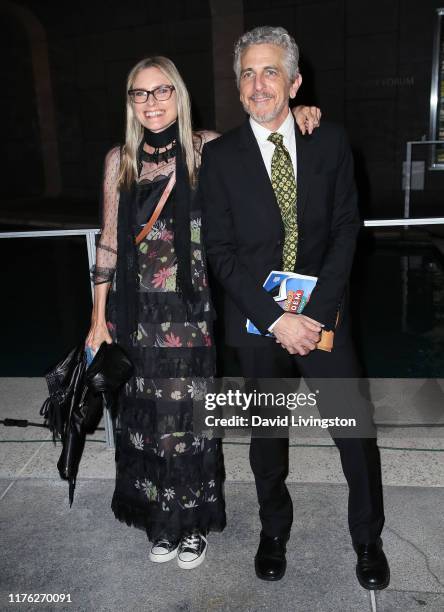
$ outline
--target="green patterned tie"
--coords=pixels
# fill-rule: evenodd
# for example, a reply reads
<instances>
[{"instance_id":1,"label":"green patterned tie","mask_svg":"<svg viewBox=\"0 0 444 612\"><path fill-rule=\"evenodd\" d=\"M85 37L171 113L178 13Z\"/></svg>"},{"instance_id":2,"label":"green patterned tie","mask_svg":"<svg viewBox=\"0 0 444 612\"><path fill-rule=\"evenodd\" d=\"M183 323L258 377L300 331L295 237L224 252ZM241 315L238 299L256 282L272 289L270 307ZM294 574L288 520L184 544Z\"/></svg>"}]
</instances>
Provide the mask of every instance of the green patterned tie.
<instances>
[{"instance_id":1,"label":"green patterned tie","mask_svg":"<svg viewBox=\"0 0 444 612\"><path fill-rule=\"evenodd\" d=\"M297 251L298 233L296 210L297 189L292 161L289 153L283 142L283 135L274 131L268 138L275 146L271 164L271 181L279 206L285 230L285 238L283 252L283 271L294 271Z\"/></svg>"}]
</instances>

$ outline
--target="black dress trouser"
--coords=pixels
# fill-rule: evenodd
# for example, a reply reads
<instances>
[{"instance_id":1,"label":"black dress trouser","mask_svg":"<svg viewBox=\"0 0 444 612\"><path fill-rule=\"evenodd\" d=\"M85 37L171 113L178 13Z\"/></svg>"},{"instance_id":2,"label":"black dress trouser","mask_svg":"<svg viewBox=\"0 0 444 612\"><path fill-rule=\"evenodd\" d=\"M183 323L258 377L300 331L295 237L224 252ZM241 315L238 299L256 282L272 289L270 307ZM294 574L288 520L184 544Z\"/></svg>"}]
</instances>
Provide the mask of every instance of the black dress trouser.
<instances>
[{"instance_id":1,"label":"black dress trouser","mask_svg":"<svg viewBox=\"0 0 444 612\"><path fill-rule=\"evenodd\" d=\"M348 510L348 522L353 544L372 543L379 537L384 523L384 517L380 457L375 437L362 438L334 437L334 441L339 450L342 468L349 487ZM350 340L334 348L332 353L316 350L305 356L292 355L271 339L265 347L237 347L236 352L241 368L241 376L251 379L303 377L310 388L310 379L357 378L361 375L354 349ZM290 532L293 516L292 501L285 482L288 475L288 460L289 442L288 437L252 437L250 447L250 464L255 477L263 533L270 536L287 536ZM369 410L368 402L362 398L363 405L353 409ZM317 405L322 416L322 405Z\"/></svg>"}]
</instances>

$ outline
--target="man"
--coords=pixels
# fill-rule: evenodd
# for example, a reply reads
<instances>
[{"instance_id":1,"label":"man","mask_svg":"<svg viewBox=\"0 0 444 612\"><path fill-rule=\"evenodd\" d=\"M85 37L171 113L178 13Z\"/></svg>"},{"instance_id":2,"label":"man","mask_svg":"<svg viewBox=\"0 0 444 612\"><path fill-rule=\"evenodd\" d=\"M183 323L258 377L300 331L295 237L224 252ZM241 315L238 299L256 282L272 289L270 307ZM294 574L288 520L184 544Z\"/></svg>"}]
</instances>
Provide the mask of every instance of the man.
<instances>
[{"instance_id":1,"label":"man","mask_svg":"<svg viewBox=\"0 0 444 612\"><path fill-rule=\"evenodd\" d=\"M343 129L325 122L309 137L302 137L296 129L289 108L289 98L294 98L302 82L298 67L299 52L296 43L283 28L259 27L243 35L236 44L234 66L242 104L249 117L244 124L204 147L200 179L204 211L204 227L207 255L214 274L224 291L224 320L226 343L235 347L244 377L258 378L289 377L301 375L305 378L358 378L360 373L350 336L346 289L360 223L358 213L351 152ZM384 520L379 452L374 438L336 438L344 473L349 485L349 526L357 558L356 570L360 584L367 589L383 589L389 584L389 570L380 538ZM250 460L256 483L262 528L255 564L257 576L265 580L278 580L283 577L286 567L285 553L292 522L292 503L285 481L288 471L288 438L253 438L250 447ZM270 271L282 269L319 277L303 315L284 313L262 286ZM332 353L315 349L322 330L336 330ZM248 317L263 335L247 334L245 326ZM274 338L265 334L272 331Z\"/></svg>"}]
</instances>

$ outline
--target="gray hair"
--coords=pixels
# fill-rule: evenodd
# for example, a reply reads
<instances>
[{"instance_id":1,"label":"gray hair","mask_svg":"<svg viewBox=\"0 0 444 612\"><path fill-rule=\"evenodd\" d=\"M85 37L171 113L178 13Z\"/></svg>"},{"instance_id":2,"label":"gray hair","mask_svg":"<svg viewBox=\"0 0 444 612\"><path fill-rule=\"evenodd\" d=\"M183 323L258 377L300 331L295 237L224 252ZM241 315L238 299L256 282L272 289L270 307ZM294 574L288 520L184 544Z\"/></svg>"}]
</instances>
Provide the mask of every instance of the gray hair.
<instances>
[{"instance_id":1,"label":"gray hair","mask_svg":"<svg viewBox=\"0 0 444 612\"><path fill-rule=\"evenodd\" d=\"M260 26L243 34L238 40L235 45L234 52L234 62L233 66L236 77L236 81L239 88L241 69L241 55L250 45L265 44L272 44L281 47L285 52L284 63L290 83L294 81L299 72L299 68L298 64L299 58L299 49L293 37L282 27L264 26Z\"/></svg>"}]
</instances>

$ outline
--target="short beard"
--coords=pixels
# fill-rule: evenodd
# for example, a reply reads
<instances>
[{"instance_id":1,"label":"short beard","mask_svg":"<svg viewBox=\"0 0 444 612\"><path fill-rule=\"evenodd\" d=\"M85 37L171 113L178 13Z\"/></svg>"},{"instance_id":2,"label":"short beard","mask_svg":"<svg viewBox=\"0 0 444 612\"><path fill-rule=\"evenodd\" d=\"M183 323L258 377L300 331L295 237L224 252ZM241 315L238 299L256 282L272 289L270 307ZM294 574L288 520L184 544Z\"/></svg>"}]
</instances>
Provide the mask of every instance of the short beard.
<instances>
[{"instance_id":1,"label":"short beard","mask_svg":"<svg viewBox=\"0 0 444 612\"><path fill-rule=\"evenodd\" d=\"M278 107L277 107L272 111L267 114L260 115L253 112L243 104L246 114L247 112L253 120L260 124L267 123L271 122L279 116L286 104L285 99L282 104Z\"/></svg>"}]
</instances>

